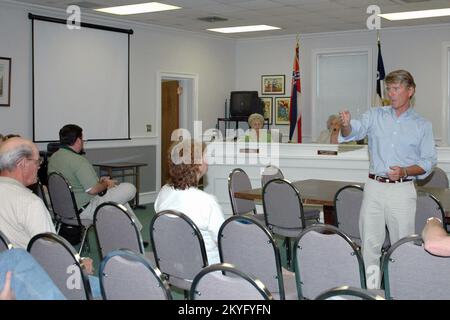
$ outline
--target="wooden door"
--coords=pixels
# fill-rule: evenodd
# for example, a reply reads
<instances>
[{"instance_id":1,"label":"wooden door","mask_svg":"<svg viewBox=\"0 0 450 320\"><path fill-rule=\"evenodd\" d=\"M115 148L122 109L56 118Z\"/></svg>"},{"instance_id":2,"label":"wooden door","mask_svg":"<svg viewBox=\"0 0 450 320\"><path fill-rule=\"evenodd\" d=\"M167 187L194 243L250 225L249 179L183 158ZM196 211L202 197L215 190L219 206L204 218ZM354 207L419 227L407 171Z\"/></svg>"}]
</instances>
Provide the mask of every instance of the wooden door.
<instances>
[{"instance_id":1,"label":"wooden door","mask_svg":"<svg viewBox=\"0 0 450 320\"><path fill-rule=\"evenodd\" d=\"M161 98L162 96L161 115L162 122L161 139L161 186L165 184L168 178L167 152L172 142L171 139L171 135L173 131L179 128L179 100L178 89L179 85L178 81L172 81L162 80L162 91Z\"/></svg>"}]
</instances>

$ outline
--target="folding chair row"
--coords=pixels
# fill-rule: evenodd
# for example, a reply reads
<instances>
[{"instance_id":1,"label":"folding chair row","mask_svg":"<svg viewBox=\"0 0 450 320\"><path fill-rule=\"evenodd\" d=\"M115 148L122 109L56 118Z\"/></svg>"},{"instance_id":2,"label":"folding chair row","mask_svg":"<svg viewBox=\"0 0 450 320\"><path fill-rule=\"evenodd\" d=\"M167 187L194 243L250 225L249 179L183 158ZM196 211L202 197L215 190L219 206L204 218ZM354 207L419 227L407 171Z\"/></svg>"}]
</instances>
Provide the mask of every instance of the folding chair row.
<instances>
[{"instance_id":1,"label":"folding chair row","mask_svg":"<svg viewBox=\"0 0 450 320\"><path fill-rule=\"evenodd\" d=\"M153 266L151 261L141 254L127 249L120 249L108 253L101 263L99 273L100 288L103 299L114 300L171 300L172 298L167 282L163 278L161 272ZM92 293L89 278L81 264L79 256L70 244L65 239L58 235L50 233L43 233L32 238L27 248L29 252L44 269L66 298L70 300L92 300Z\"/></svg>"},{"instance_id":2,"label":"folding chair row","mask_svg":"<svg viewBox=\"0 0 450 320\"><path fill-rule=\"evenodd\" d=\"M361 238L359 230L359 218L363 195L363 188L358 185L348 185L337 191L334 201L335 213L334 220L337 227L348 235L359 245L361 245ZM422 192L418 192L415 220L415 233L420 234L425 226L426 222L429 217L436 217L445 222L445 213L442 206L437 198L431 194ZM385 252L390 247L389 236L388 233L383 248Z\"/></svg>"},{"instance_id":3,"label":"folding chair row","mask_svg":"<svg viewBox=\"0 0 450 320\"><path fill-rule=\"evenodd\" d=\"M365 270L359 247L346 235L334 226L326 225L315 225L305 228L296 238L294 250L294 273L283 268L281 264L280 252L271 233L260 221L251 216L233 216L225 221L219 231L218 243L221 262L232 265L240 271L261 281L274 299L313 299L326 289L343 285L366 289ZM195 277L208 267L208 263L201 234L193 222L183 214L175 211L168 210L156 214L151 223L151 239L157 266L171 285L186 290L186 296L189 290L191 298L200 298L196 291L200 292L205 289L194 289Z\"/></svg>"},{"instance_id":4,"label":"folding chair row","mask_svg":"<svg viewBox=\"0 0 450 320\"><path fill-rule=\"evenodd\" d=\"M320 293L328 288L345 285L366 289L364 266L359 249L349 237L333 226L325 225L313 225L304 230L296 237L294 263L295 274L282 268L279 251L270 231L257 220L251 217L244 217L234 216L224 222L219 233L219 249L222 262L232 264L247 274L251 274L262 281L275 299L313 299Z\"/></svg>"},{"instance_id":5,"label":"folding chair row","mask_svg":"<svg viewBox=\"0 0 450 320\"><path fill-rule=\"evenodd\" d=\"M287 180L283 179L283 175L280 169L275 166L271 165L265 168L261 177L264 214L256 214L256 208L253 200L240 199L234 196L235 192L246 190L250 190L252 188L250 180L245 171L239 168L232 170L228 178L228 184L230 200L234 215L243 215L250 212L254 214L253 216L259 220L264 221L266 225L272 233L285 237L285 241L288 264L289 267L291 263L291 243L290 239L297 237L300 232L307 224L318 223L320 215L320 210L315 209L309 210L304 210L299 190Z\"/></svg>"},{"instance_id":6,"label":"folding chair row","mask_svg":"<svg viewBox=\"0 0 450 320\"><path fill-rule=\"evenodd\" d=\"M283 291L292 298L292 287L285 289L287 279L292 278L280 273L279 254L271 239L270 233L257 220L247 217L231 217L221 229L220 259L237 263L230 266L222 266L214 265L203 268L193 277L190 295L191 299L232 299L264 299L283 298ZM327 298L331 293L322 294L329 288L345 285L377 298L374 292L365 290L364 266L357 246L344 234L333 226L323 225L315 225L305 229L296 240L295 269L295 280L299 299ZM393 245L384 258L383 265L386 299L444 299L450 295L450 275L442 270L450 268L450 258L432 256L424 250L420 236L411 236L403 239ZM111 251L102 262L100 269L100 280L103 299L171 299L168 284L158 269L151 265L150 261L141 254L125 249ZM79 256L67 241L56 234L45 233L33 237L28 246L28 250L47 272L61 291L69 299L76 300L93 299L88 278L80 263ZM251 246L243 242L242 231L254 240ZM350 293L343 290L331 290L336 294L345 295ZM200 281L200 278L210 273L211 279ZM236 280L237 275L245 280ZM254 261L248 264L249 259Z\"/></svg>"}]
</instances>

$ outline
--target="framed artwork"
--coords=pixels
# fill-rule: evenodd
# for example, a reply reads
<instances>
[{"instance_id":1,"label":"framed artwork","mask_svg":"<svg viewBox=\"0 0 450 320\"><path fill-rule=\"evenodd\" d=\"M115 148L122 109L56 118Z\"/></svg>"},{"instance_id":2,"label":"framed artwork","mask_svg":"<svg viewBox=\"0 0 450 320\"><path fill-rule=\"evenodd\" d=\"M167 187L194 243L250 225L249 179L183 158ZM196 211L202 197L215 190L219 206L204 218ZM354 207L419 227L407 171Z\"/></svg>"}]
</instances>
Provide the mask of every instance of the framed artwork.
<instances>
[{"instance_id":1,"label":"framed artwork","mask_svg":"<svg viewBox=\"0 0 450 320\"><path fill-rule=\"evenodd\" d=\"M11 82L11 58L0 57L0 106L10 106L10 102Z\"/></svg>"},{"instance_id":2,"label":"framed artwork","mask_svg":"<svg viewBox=\"0 0 450 320\"><path fill-rule=\"evenodd\" d=\"M285 93L285 75L262 75L261 84L261 91L262 95L284 95Z\"/></svg>"},{"instance_id":3,"label":"framed artwork","mask_svg":"<svg viewBox=\"0 0 450 320\"><path fill-rule=\"evenodd\" d=\"M276 97L275 100L275 124L278 125L287 125L291 122L289 121L290 109L290 97Z\"/></svg>"},{"instance_id":4,"label":"framed artwork","mask_svg":"<svg viewBox=\"0 0 450 320\"><path fill-rule=\"evenodd\" d=\"M272 125L272 114L273 102L272 104L273 98L271 97L263 97L259 98L263 101L263 113L264 119L269 119L269 125Z\"/></svg>"}]
</instances>

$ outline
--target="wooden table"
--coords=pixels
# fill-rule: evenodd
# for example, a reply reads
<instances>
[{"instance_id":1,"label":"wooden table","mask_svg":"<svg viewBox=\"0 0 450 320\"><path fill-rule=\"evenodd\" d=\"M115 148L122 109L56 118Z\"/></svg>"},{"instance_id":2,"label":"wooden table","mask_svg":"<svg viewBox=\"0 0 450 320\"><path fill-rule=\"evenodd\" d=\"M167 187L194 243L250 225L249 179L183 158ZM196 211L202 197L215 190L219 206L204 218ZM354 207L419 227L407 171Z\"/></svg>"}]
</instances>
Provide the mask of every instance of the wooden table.
<instances>
[{"instance_id":1,"label":"wooden table","mask_svg":"<svg viewBox=\"0 0 450 320\"><path fill-rule=\"evenodd\" d=\"M333 211L334 213L334 196L339 189L347 185L358 185L364 188L364 183L359 183L343 181L309 179L307 180L296 181L292 183L299 189L304 205L312 204L317 205L323 205L324 209L324 215L325 223L334 224ZM421 187L417 186L416 189L419 191L426 192L434 195L440 202L444 209L446 216L446 222L450 223L450 189ZM235 197L249 200L262 201L262 189L260 188L236 192L235 193Z\"/></svg>"},{"instance_id":2,"label":"wooden table","mask_svg":"<svg viewBox=\"0 0 450 320\"><path fill-rule=\"evenodd\" d=\"M93 165L99 167L100 175L102 175L102 171L106 171L108 175L111 179L116 178L123 178L129 176L134 177L134 183L136 187L136 195L134 201L133 208L137 208L144 209L145 206L139 204L140 182L140 167L147 166L147 163L122 162L115 163L98 163Z\"/></svg>"}]
</instances>

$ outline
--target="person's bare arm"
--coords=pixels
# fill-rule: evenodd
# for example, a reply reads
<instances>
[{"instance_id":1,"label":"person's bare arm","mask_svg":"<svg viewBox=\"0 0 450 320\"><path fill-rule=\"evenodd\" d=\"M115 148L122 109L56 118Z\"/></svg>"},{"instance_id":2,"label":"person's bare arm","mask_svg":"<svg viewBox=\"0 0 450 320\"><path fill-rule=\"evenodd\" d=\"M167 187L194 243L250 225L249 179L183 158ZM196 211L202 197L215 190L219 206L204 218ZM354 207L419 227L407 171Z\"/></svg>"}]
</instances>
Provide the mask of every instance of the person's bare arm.
<instances>
[{"instance_id":1,"label":"person's bare arm","mask_svg":"<svg viewBox=\"0 0 450 320\"><path fill-rule=\"evenodd\" d=\"M11 271L8 271L6 274L4 287L0 293L0 300L15 300L15 296L13 291L11 287L11 283L12 273Z\"/></svg>"},{"instance_id":2,"label":"person's bare arm","mask_svg":"<svg viewBox=\"0 0 450 320\"><path fill-rule=\"evenodd\" d=\"M400 179L401 178L405 178L409 176L414 176L419 175L425 173L425 172L421 167L416 165L413 165L408 167L392 166L390 167L391 171L387 173L389 178L390 179L395 181Z\"/></svg>"},{"instance_id":3,"label":"person's bare arm","mask_svg":"<svg viewBox=\"0 0 450 320\"><path fill-rule=\"evenodd\" d=\"M94 273L93 261L91 258L87 257L84 257L80 258L80 263L82 267L83 268L85 269L87 274L93 275Z\"/></svg>"},{"instance_id":4,"label":"person's bare arm","mask_svg":"<svg viewBox=\"0 0 450 320\"><path fill-rule=\"evenodd\" d=\"M117 182L114 180L109 179L109 177L101 177L98 183L91 188L87 193L91 195L97 195L97 194L113 187L117 185Z\"/></svg>"},{"instance_id":5,"label":"person's bare arm","mask_svg":"<svg viewBox=\"0 0 450 320\"><path fill-rule=\"evenodd\" d=\"M352 129L350 123L351 119L351 115L349 111L346 110L339 113L339 117L341 122L341 134L343 137L347 137L351 133Z\"/></svg>"},{"instance_id":6,"label":"person's bare arm","mask_svg":"<svg viewBox=\"0 0 450 320\"><path fill-rule=\"evenodd\" d=\"M439 219L435 218L429 218L422 233L422 237L424 241L424 246L427 251L433 254L440 256L450 256L450 238L444 228L442 223Z\"/></svg>"}]
</instances>

